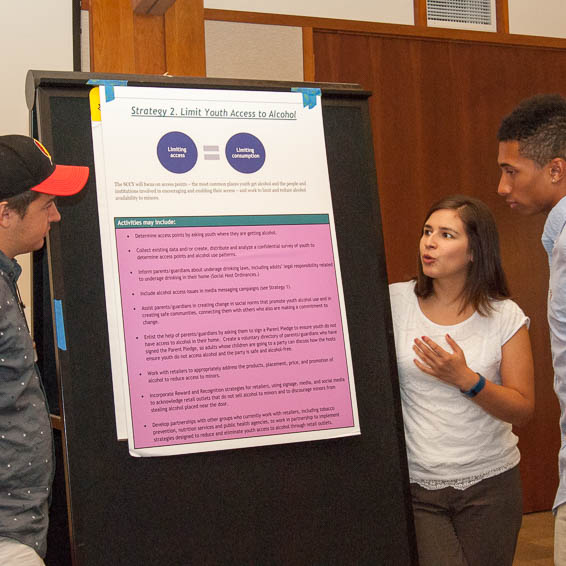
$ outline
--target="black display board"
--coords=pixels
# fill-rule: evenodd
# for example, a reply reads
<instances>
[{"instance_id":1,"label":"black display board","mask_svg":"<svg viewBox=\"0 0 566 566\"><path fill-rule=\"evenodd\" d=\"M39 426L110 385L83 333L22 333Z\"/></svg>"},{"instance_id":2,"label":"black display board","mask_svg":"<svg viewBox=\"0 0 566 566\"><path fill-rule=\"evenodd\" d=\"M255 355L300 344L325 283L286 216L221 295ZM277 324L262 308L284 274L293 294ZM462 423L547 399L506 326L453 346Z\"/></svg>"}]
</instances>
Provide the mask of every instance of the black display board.
<instances>
[{"instance_id":1,"label":"black display board","mask_svg":"<svg viewBox=\"0 0 566 566\"><path fill-rule=\"evenodd\" d=\"M33 133L48 147L57 163L87 165L92 168L88 185L79 195L59 201L63 222L53 227L49 237L49 260L35 259L37 282L44 278L44 289L35 295L36 336L40 337L43 371L52 402L57 399L64 422L63 441L64 474L70 532L70 553L75 565L293 565L401 565L417 563L381 225L368 108L368 94L354 85L269 83L263 82L29 71L26 91ZM117 442L97 210L87 82L90 78L128 80L128 84L157 87L288 90L293 86L321 87L325 138L362 436L328 440L157 458L132 458L126 442ZM67 349L52 349L51 299L62 301ZM55 530L66 520L61 483L54 496L58 504L51 515ZM48 555L48 566L70 563L51 548ZM50 546L65 543L50 536Z\"/></svg>"}]
</instances>

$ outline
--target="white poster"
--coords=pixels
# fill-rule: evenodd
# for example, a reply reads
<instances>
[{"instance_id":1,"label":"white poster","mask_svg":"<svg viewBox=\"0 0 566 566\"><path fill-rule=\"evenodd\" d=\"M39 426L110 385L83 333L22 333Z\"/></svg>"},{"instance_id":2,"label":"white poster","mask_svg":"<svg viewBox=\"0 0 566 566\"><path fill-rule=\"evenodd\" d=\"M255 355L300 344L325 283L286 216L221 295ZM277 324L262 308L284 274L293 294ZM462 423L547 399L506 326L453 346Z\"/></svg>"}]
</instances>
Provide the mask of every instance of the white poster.
<instances>
[{"instance_id":1,"label":"white poster","mask_svg":"<svg viewBox=\"0 0 566 566\"><path fill-rule=\"evenodd\" d=\"M328 175L319 91L280 92L104 86L92 90L91 105L96 177L118 436L127 439L132 456L155 456L340 437L360 434Z\"/></svg>"}]
</instances>

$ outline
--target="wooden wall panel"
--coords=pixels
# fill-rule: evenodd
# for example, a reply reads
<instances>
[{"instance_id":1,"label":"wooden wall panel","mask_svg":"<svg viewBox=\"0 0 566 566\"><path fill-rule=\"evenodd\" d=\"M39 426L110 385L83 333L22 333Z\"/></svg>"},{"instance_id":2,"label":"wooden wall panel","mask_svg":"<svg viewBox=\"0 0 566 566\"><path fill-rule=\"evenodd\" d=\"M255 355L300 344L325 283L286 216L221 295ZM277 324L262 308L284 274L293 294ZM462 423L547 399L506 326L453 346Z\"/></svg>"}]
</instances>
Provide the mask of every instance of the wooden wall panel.
<instances>
[{"instance_id":1,"label":"wooden wall panel","mask_svg":"<svg viewBox=\"0 0 566 566\"><path fill-rule=\"evenodd\" d=\"M314 53L313 36L313 29L310 27L302 27L303 53L303 81L310 82L314 81L315 73Z\"/></svg>"},{"instance_id":2,"label":"wooden wall panel","mask_svg":"<svg viewBox=\"0 0 566 566\"><path fill-rule=\"evenodd\" d=\"M150 15L164 15L167 10L174 4L175 0L132 0L132 6L135 14Z\"/></svg>"},{"instance_id":3,"label":"wooden wall panel","mask_svg":"<svg viewBox=\"0 0 566 566\"><path fill-rule=\"evenodd\" d=\"M203 11L203 0L177 0L164 15L134 14L131 0L89 0L91 31L91 71L98 72L149 74L168 74L191 76L205 76L204 20Z\"/></svg>"},{"instance_id":4,"label":"wooden wall panel","mask_svg":"<svg viewBox=\"0 0 566 566\"><path fill-rule=\"evenodd\" d=\"M135 61L133 35L134 37L133 14L131 0L90 0L90 10L91 70L96 72L135 73Z\"/></svg>"},{"instance_id":5,"label":"wooden wall panel","mask_svg":"<svg viewBox=\"0 0 566 566\"><path fill-rule=\"evenodd\" d=\"M164 74L167 69L166 64L164 19L162 16L144 15L134 14L134 41L135 63L136 73L143 74Z\"/></svg>"},{"instance_id":6,"label":"wooden wall panel","mask_svg":"<svg viewBox=\"0 0 566 566\"><path fill-rule=\"evenodd\" d=\"M414 0L414 25L416 26L427 27L427 18L426 11L427 7L426 4L426 0Z\"/></svg>"},{"instance_id":7,"label":"wooden wall panel","mask_svg":"<svg viewBox=\"0 0 566 566\"><path fill-rule=\"evenodd\" d=\"M172 75L181 75L206 76L204 37L204 15L203 0L176 0L175 4L165 13L166 52L167 72Z\"/></svg>"},{"instance_id":8,"label":"wooden wall panel","mask_svg":"<svg viewBox=\"0 0 566 566\"><path fill-rule=\"evenodd\" d=\"M496 9L497 29L498 33L505 34L509 34L509 6L508 4L509 0L496 0Z\"/></svg>"},{"instance_id":9,"label":"wooden wall panel","mask_svg":"<svg viewBox=\"0 0 566 566\"><path fill-rule=\"evenodd\" d=\"M391 282L406 280L415 274L417 242L426 210L434 200L451 193L467 193L483 199L494 212L501 235L503 260L514 296L532 320L531 329L536 371L536 415L532 422L519 431L526 511L550 509L557 484L557 454L560 441L558 424L559 406L552 390L553 376L546 319L546 300L548 268L546 255L540 243L544 217L523 218L511 212L496 192L499 177L496 134L501 118L523 98L541 92L566 92L566 75L547 71L566 67L566 51L533 47L513 47L441 40L383 37L378 35L314 31L315 77L317 81L354 82L373 92L371 103L375 152L389 277Z\"/></svg>"}]
</instances>

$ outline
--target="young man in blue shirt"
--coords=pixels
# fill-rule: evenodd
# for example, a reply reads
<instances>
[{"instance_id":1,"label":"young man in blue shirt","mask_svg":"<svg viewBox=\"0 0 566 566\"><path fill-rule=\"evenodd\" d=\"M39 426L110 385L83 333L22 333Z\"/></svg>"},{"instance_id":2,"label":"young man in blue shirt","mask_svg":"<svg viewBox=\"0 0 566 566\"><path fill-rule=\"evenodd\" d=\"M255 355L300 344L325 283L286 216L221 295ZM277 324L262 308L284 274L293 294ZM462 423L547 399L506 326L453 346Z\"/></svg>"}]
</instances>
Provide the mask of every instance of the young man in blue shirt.
<instances>
[{"instance_id":1,"label":"young man in blue shirt","mask_svg":"<svg viewBox=\"0 0 566 566\"><path fill-rule=\"evenodd\" d=\"M51 224L61 219L55 203L56 196L72 195L80 191L86 183L89 172L87 167L53 165L49 152L37 141L24 135L0 136L0 564L15 566L39 566L44 564L48 518L48 508L54 469L52 437L48 407L36 364L34 344L28 329L16 281L22 271L14 256L40 249L43 245Z\"/></svg>"},{"instance_id":2,"label":"young man in blue shirt","mask_svg":"<svg viewBox=\"0 0 566 566\"><path fill-rule=\"evenodd\" d=\"M556 514L555 525L555 565L566 566L566 228L566 98L559 95L539 95L523 101L502 121L498 134L499 146L498 162L501 170L498 192L514 210L527 215L542 213L547 216L541 241L549 256L550 274L548 302L548 319L550 331L554 374L554 388L560 403L561 448L559 454L559 473L560 481L553 508Z\"/></svg>"}]
</instances>

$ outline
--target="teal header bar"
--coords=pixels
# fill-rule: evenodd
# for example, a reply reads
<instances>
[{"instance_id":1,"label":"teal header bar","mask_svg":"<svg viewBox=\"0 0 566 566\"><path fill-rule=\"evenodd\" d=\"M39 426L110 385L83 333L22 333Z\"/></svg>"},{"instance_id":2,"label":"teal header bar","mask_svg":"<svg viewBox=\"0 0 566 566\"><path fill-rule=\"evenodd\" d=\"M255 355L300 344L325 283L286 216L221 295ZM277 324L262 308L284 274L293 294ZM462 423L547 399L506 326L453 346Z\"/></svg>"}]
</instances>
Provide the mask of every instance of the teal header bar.
<instances>
[{"instance_id":1,"label":"teal header bar","mask_svg":"<svg viewBox=\"0 0 566 566\"><path fill-rule=\"evenodd\" d=\"M194 217L115 217L115 229L173 228L180 227L256 226L267 225L296 225L319 224L329 224L329 214L299 214L297 215L272 215L250 216L241 215L229 216Z\"/></svg>"}]
</instances>

